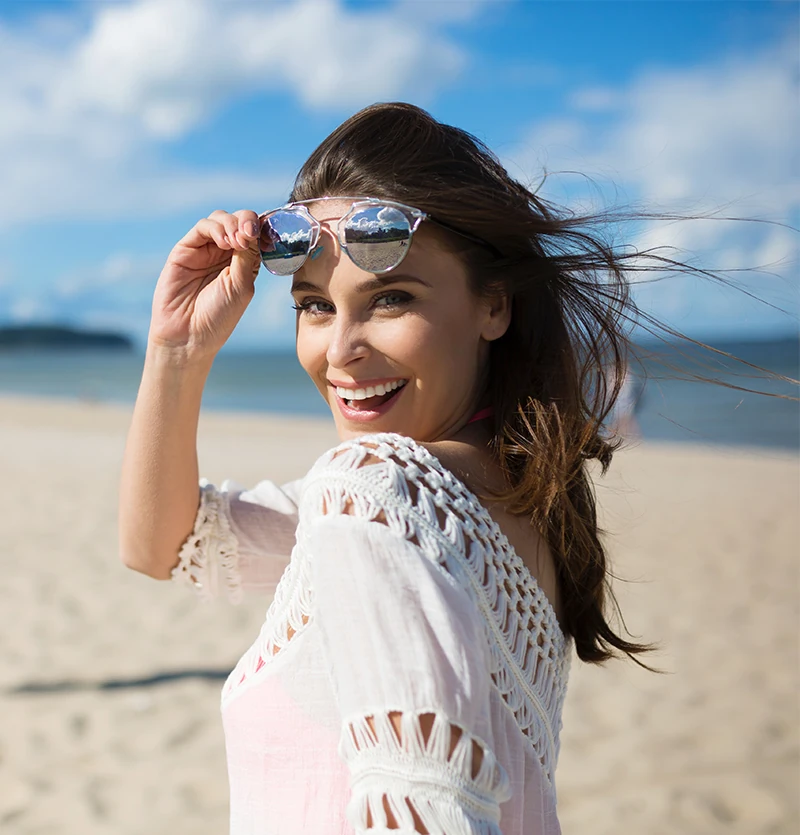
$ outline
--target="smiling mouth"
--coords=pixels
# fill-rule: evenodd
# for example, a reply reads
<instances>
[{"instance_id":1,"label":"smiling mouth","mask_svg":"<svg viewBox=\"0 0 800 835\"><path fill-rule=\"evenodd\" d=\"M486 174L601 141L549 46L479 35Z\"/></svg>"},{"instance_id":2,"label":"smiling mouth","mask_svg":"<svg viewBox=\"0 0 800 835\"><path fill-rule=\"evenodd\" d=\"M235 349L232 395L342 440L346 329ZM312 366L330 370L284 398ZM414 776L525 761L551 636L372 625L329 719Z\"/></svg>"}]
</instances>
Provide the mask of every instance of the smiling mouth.
<instances>
[{"instance_id":1,"label":"smiling mouth","mask_svg":"<svg viewBox=\"0 0 800 835\"><path fill-rule=\"evenodd\" d=\"M336 393L348 408L358 411L370 412L374 411L394 399L406 384L408 380L398 380L386 385L381 385L364 389L346 389L342 387L335 387Z\"/></svg>"}]
</instances>

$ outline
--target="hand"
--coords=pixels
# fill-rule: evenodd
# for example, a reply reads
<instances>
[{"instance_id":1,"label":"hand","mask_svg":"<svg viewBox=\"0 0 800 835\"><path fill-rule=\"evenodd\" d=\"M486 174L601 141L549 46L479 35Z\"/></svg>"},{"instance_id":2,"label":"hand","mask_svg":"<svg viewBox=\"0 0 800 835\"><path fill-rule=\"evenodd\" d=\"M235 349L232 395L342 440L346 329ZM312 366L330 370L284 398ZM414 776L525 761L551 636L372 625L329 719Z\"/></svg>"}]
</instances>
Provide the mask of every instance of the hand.
<instances>
[{"instance_id":1,"label":"hand","mask_svg":"<svg viewBox=\"0 0 800 835\"><path fill-rule=\"evenodd\" d=\"M260 264L258 244L259 219L255 212L242 210L232 214L219 210L196 224L172 250L160 275L154 295L149 340L152 346L176 351L186 360L211 360L228 339L254 295L254 285Z\"/></svg>"}]
</instances>

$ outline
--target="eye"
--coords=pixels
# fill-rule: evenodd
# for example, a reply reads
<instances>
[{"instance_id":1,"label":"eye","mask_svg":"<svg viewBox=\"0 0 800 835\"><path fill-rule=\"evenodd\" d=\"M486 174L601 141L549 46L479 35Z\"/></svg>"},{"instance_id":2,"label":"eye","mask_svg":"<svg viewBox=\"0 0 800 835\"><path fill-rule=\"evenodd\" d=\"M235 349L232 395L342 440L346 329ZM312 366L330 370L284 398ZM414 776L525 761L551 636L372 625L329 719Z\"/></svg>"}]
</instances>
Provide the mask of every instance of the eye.
<instances>
[{"instance_id":1,"label":"eye","mask_svg":"<svg viewBox=\"0 0 800 835\"><path fill-rule=\"evenodd\" d=\"M329 314L335 312L332 304L326 301L317 299L307 299L292 305L295 310L299 312L317 316Z\"/></svg>"},{"instance_id":2,"label":"eye","mask_svg":"<svg viewBox=\"0 0 800 835\"><path fill-rule=\"evenodd\" d=\"M381 294L374 299L374 307L398 307L413 300L413 298L410 293L394 290L390 290Z\"/></svg>"}]
</instances>

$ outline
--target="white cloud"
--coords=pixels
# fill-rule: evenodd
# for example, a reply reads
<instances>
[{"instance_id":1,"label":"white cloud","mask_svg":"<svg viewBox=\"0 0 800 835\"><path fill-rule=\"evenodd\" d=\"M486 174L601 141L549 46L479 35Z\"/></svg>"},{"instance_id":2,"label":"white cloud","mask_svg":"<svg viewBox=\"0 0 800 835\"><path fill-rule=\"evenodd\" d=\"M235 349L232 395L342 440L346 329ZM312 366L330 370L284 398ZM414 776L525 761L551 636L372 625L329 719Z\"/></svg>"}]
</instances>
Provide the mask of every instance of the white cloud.
<instances>
[{"instance_id":1,"label":"white cloud","mask_svg":"<svg viewBox=\"0 0 800 835\"><path fill-rule=\"evenodd\" d=\"M506 160L513 172L523 171L532 183L540 178L543 165L550 171L581 171L593 179L553 176L545 183L544 194L559 202L574 202L592 210L602 201L641 204L650 211L758 218L777 222L773 225L710 220L649 224L636 231L636 243L640 248L670 246L697 257L698 262L723 271L763 267L778 277L756 272L735 279L766 300L797 313L798 235L777 223L797 224L800 211L800 100L797 83L797 61L792 40L759 54L737 57L689 69L649 71L621 89L584 89L571 93L572 113L553 121L533 125L521 146ZM690 281L671 280L637 290L643 307L684 313L687 322L702 321L731 330L736 325L734 312L752 304L742 294L724 299ZM714 316L723 310L728 320L714 322ZM774 319L790 327L790 318Z\"/></svg>"},{"instance_id":2,"label":"white cloud","mask_svg":"<svg viewBox=\"0 0 800 835\"><path fill-rule=\"evenodd\" d=\"M8 313L12 322L21 324L25 323L42 321L51 318L52 306L38 298L31 295L23 295L14 299L10 304Z\"/></svg>"},{"instance_id":3,"label":"white cloud","mask_svg":"<svg viewBox=\"0 0 800 835\"><path fill-rule=\"evenodd\" d=\"M104 306L123 297L127 301L144 298L149 301L155 286L156 280L164 264L164 256L147 256L121 251L109 255L99 263L72 268L54 278L52 285L53 296L60 303L76 301L81 308L88 309L94 306Z\"/></svg>"},{"instance_id":4,"label":"white cloud","mask_svg":"<svg viewBox=\"0 0 800 835\"><path fill-rule=\"evenodd\" d=\"M619 92L610 87L590 87L575 91L571 98L571 106L578 110L591 111L605 111L613 109L621 105Z\"/></svg>"},{"instance_id":5,"label":"white cloud","mask_svg":"<svg viewBox=\"0 0 800 835\"><path fill-rule=\"evenodd\" d=\"M459 50L434 33L416 26L413 18L406 18L401 27L397 9L353 13L334 0L301 0L295 3L217 2L210 0L140 0L132 3L100 6L88 36L75 48L55 96L59 105L123 117L156 137L180 136L195 126L225 98L252 91L284 89L296 94L308 105L320 109L358 106L379 97L399 95L411 85L448 82L465 60Z\"/></svg>"},{"instance_id":6,"label":"white cloud","mask_svg":"<svg viewBox=\"0 0 800 835\"><path fill-rule=\"evenodd\" d=\"M400 6L371 6L354 11L338 0L299 0L295 3L198 0L134 0L130 2L88 4L81 19L50 14L21 26L0 23L0 178L3 185L0 220L11 223L54 212L73 212L89 217L176 210L214 202L227 204L254 196L275 198L291 179L285 172L258 181L225 167L212 171L179 170L156 161L158 144L189 134L238 97L279 93L293 95L311 110L351 110L376 100L400 98L410 93L419 101L452 82L464 67L467 56L446 37L442 28L453 14L417 19Z\"/></svg>"}]
</instances>

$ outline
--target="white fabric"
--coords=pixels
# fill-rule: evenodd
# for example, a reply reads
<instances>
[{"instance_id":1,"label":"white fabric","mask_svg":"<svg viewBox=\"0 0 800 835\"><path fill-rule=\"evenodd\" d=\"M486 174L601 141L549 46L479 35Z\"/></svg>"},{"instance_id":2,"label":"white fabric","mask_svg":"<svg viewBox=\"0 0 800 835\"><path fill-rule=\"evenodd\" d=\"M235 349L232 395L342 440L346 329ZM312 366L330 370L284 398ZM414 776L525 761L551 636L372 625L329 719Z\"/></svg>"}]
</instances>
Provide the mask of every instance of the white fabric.
<instances>
[{"instance_id":1,"label":"white fabric","mask_svg":"<svg viewBox=\"0 0 800 835\"><path fill-rule=\"evenodd\" d=\"M366 435L324 454L302 482L280 489L266 481L250 493L204 485L196 529L185 545L174 575L208 597L223 590L236 600L244 587L268 588L279 569L282 573L259 636L237 665L223 688L222 704L231 788L231 834L235 835L364 833L402 835L426 830L431 835L551 835L559 834L553 781L570 650L547 599L486 510L458 479L420 445L400 435ZM296 524L296 541L289 560L287 530Z\"/></svg>"},{"instance_id":2,"label":"white fabric","mask_svg":"<svg viewBox=\"0 0 800 835\"><path fill-rule=\"evenodd\" d=\"M219 491L205 480L200 481L200 504L192 536L183 545L178 566L173 570L173 579L194 587L201 598L208 600L220 595L220 583L226 587L228 598L233 602L240 602L243 588L273 593L289 561L298 522L297 507L302 480L294 481L280 487L269 481L263 481L250 491L226 480Z\"/></svg>"}]
</instances>

